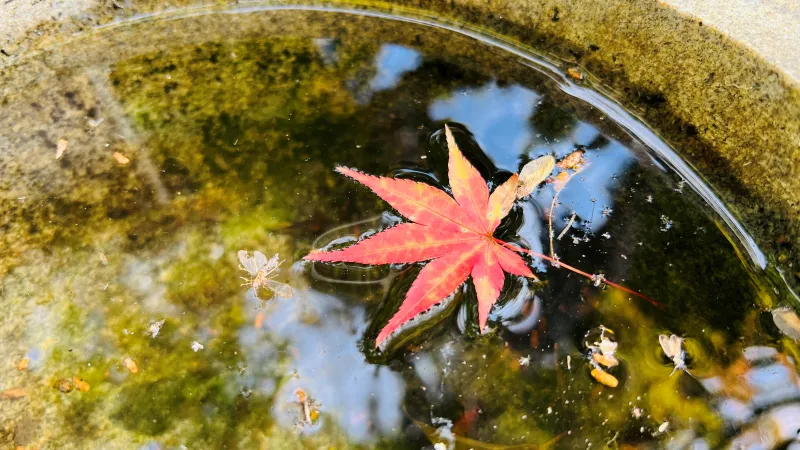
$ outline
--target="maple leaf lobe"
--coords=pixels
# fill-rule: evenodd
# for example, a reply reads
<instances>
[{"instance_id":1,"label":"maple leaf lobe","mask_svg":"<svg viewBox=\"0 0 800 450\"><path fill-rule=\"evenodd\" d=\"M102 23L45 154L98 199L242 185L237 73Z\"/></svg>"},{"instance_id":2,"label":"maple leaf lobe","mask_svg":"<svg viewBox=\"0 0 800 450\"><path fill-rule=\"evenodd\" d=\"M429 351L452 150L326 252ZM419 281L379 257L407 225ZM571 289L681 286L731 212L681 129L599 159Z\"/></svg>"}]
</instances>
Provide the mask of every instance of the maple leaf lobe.
<instances>
[{"instance_id":1,"label":"maple leaf lobe","mask_svg":"<svg viewBox=\"0 0 800 450\"><path fill-rule=\"evenodd\" d=\"M536 278L519 255L497 243L492 234L503 218L508 214L516 197L517 176L513 175L490 194L485 180L459 150L451 131L447 126L445 130L449 149L448 174L453 197L431 185L410 180L371 176L346 167L337 167L337 171L367 186L405 217L414 222L397 225L341 250L329 251L313 251L303 259L330 262L340 261L370 264L408 263L431 260L418 274L399 309L377 336L376 346L380 345L385 339L405 323L448 297L471 275L477 293L479 308L479 325L483 332L491 308L498 298L504 283L504 271L515 275Z\"/></svg>"}]
</instances>

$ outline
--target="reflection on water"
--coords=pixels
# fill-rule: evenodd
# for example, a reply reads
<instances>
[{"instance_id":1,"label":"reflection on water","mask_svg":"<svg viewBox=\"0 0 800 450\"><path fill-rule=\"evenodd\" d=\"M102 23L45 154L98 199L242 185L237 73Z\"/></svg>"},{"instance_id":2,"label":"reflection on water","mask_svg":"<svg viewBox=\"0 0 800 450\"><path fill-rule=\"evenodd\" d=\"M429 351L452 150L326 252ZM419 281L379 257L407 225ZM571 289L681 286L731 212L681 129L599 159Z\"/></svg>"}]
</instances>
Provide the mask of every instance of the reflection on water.
<instances>
[{"instance_id":1,"label":"reflection on water","mask_svg":"<svg viewBox=\"0 0 800 450\"><path fill-rule=\"evenodd\" d=\"M781 448L796 439L800 423L797 343L780 334L765 310L777 305L760 274L749 272L695 192L614 122L560 91L550 79L477 41L420 26L332 13L282 11L225 16L201 16L169 22L172 32L186 32L185 41L135 46L149 35L163 36L163 22L154 21L107 31L137 50L105 61L109 38L77 42L88 61L74 65L52 56L23 64L53 66L59 77L35 76L0 105L0 120L8 147L0 156L0 170L9 189L0 193L3 208L0 300L6 312L0 342L0 446L32 448L428 448L499 448L504 445L551 445L561 448ZM555 252L567 263L626 284L658 300L663 309L533 260L545 283L509 279L483 336L477 333L475 295L469 282L454 294L453 302L384 354L372 350L372 339L400 302L420 266L373 267L298 263L311 248L345 245L397 223L399 218L371 193L332 172L337 163L378 174L394 174L448 187L446 149L440 131L446 121L454 127L467 157L493 185L532 159L549 153L561 158L580 148L589 164L562 192L554 210ZM499 237L545 253L553 188L550 183L513 209L498 231ZM288 260L275 280L292 285L293 298L259 298L241 282L237 250L256 250ZM583 340L602 325L615 332L618 388L603 387L590 376L592 357ZM684 336L689 373L677 372L658 346L659 334ZM71 142L59 161L52 154L62 136ZM111 155L117 150L130 158L130 165L118 164Z\"/></svg>"}]
</instances>

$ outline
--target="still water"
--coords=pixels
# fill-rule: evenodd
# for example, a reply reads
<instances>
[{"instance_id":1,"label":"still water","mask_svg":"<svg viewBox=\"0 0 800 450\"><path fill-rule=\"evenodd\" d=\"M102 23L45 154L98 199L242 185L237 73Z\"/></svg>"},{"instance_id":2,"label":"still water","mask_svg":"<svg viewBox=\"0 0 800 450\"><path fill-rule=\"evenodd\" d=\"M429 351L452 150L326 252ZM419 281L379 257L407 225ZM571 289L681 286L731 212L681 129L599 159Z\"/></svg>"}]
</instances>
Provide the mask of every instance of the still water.
<instances>
[{"instance_id":1,"label":"still water","mask_svg":"<svg viewBox=\"0 0 800 450\"><path fill-rule=\"evenodd\" d=\"M0 278L0 360L0 447L63 449L435 448L784 448L800 429L800 385L797 374L798 344L776 328L770 309L782 305L757 266L698 184L671 170L668 161L606 114L564 91L565 80L504 49L446 29L340 11L254 10L175 15L115 24L55 45L0 71L0 175ZM447 149L441 131L446 123L453 127L463 152L493 186L539 155L563 156L584 149L587 166L566 186L553 210L554 250L565 263L624 284L658 301L658 306L535 259L529 260L542 284L509 276L483 336L478 331L474 289L468 280L440 310L402 340L376 351L373 339L399 305L422 264L375 267L301 262L310 249L351 242L404 220L373 193L333 171L340 164L372 174L416 179L447 189ZM549 253L548 218L555 189L550 182L516 205L495 235L540 253ZM294 294L284 299L243 286L238 250L278 254L284 262L275 280L290 285ZM609 388L592 376L592 355L603 336L616 343L617 367L605 369L619 384ZM659 334L681 336L686 370L678 370L659 345Z\"/></svg>"}]
</instances>

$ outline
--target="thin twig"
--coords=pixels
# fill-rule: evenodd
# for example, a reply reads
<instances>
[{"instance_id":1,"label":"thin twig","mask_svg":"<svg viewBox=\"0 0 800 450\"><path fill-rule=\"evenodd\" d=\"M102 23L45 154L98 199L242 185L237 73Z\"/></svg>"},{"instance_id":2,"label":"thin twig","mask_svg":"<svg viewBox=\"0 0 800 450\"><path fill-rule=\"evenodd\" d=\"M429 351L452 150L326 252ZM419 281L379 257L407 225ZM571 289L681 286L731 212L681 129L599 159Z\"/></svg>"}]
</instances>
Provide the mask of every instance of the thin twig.
<instances>
[{"instance_id":1,"label":"thin twig","mask_svg":"<svg viewBox=\"0 0 800 450\"><path fill-rule=\"evenodd\" d=\"M561 232L557 238L557 240L561 240L562 238L571 227L573 224L576 217L576 212L573 212L567 224L563 230Z\"/></svg>"},{"instance_id":2,"label":"thin twig","mask_svg":"<svg viewBox=\"0 0 800 450\"><path fill-rule=\"evenodd\" d=\"M494 241L503 246L512 250L523 253L542 258L550 262L555 266L559 267L563 267L573 272L595 281L596 277L581 270L564 263L541 253L526 249L520 247L495 238ZM653 305L661 309L665 309L662 305L656 301L631 289L603 278L602 282L608 285L646 300Z\"/></svg>"},{"instance_id":3,"label":"thin twig","mask_svg":"<svg viewBox=\"0 0 800 450\"><path fill-rule=\"evenodd\" d=\"M551 204L550 210L548 216L549 239L550 247L550 254L552 258L556 258L554 251L553 238L554 233L553 232L552 222L553 216L553 212L555 208L558 196L565 188L571 179L583 169L583 166L573 172L564 182L560 189L557 189L553 197Z\"/></svg>"}]
</instances>

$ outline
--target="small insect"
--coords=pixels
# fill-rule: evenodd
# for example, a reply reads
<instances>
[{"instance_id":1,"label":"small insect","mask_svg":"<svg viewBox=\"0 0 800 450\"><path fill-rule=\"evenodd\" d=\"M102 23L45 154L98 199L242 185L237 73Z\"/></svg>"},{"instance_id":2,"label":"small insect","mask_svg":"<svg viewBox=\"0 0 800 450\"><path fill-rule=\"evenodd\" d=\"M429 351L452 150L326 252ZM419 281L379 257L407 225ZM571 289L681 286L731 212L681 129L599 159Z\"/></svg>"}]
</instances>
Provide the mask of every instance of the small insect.
<instances>
[{"instance_id":1,"label":"small insect","mask_svg":"<svg viewBox=\"0 0 800 450\"><path fill-rule=\"evenodd\" d=\"M666 356L674 363L674 368L670 376L677 370L686 370L685 359L685 353L682 348L683 339L673 334L668 337L662 334L663 335L659 335L659 343Z\"/></svg>"},{"instance_id":2,"label":"small insect","mask_svg":"<svg viewBox=\"0 0 800 450\"><path fill-rule=\"evenodd\" d=\"M238 257L241 264L240 268L250 274L251 278L241 277L247 282L243 285L250 285L255 292L262 287L266 288L271 291L276 295L283 298L289 298L293 295L291 286L287 284L276 281L272 279L278 274L278 268L282 262L277 254L268 260L264 254L258 251L254 251L253 256L249 256L249 252L241 249L238 253Z\"/></svg>"}]
</instances>

